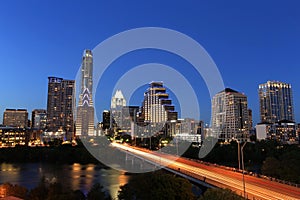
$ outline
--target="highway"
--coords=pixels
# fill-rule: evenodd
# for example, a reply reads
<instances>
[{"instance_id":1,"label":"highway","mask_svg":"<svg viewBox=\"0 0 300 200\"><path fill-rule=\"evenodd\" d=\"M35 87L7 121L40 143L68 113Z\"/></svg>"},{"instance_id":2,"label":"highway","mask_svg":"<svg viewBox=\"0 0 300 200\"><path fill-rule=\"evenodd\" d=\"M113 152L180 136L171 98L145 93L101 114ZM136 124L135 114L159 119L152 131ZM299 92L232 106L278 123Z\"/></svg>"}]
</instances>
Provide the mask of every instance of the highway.
<instances>
[{"instance_id":1,"label":"highway","mask_svg":"<svg viewBox=\"0 0 300 200\"><path fill-rule=\"evenodd\" d=\"M222 188L226 188L230 189L240 195L243 195L243 186L242 173L235 172L224 168L221 168L217 166L209 165L194 161L180 157L158 152L159 151L151 151L141 148L124 145L117 143L110 143L114 147L126 151L150 161L166 167L205 182L212 185ZM248 199L285 200L300 200L300 188L295 187L264 179L256 177L249 175L245 175L246 195Z\"/></svg>"}]
</instances>

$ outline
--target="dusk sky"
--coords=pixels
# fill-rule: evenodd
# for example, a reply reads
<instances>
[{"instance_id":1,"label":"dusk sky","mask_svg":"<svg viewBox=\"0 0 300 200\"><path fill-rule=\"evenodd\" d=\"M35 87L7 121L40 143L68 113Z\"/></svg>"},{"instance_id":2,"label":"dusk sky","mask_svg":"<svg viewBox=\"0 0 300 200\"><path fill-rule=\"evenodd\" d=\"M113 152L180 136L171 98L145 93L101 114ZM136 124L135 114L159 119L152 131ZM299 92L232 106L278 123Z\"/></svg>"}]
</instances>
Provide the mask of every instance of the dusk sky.
<instances>
[{"instance_id":1,"label":"dusk sky","mask_svg":"<svg viewBox=\"0 0 300 200\"><path fill-rule=\"evenodd\" d=\"M80 66L84 49L93 49L102 41L120 32L139 27L160 27L172 29L188 35L202 45L217 65L226 86L246 94L248 98L249 106L253 111L254 123L259 122L258 85L269 80L276 80L292 84L296 121L300 121L300 2L296 0L281 1L273 0L260 1L256 0L252 1L161 1L157 0L147 1L53 1L14 0L0 2L0 65L1 69L0 88L0 125L3 112L6 108L26 108L31 113L32 109L41 108L46 109L47 99L47 76L56 76L68 79L74 79ZM131 53L120 58L105 75L105 79L100 84L99 88L110 88L109 84L120 78L122 71L118 67L125 66L129 68L140 64L156 62L174 66L179 65L184 66L188 64L169 53L158 51L146 50ZM200 84L204 86L197 90L198 97L204 97L200 100L201 106L201 118L208 124L210 120L210 101L205 84ZM95 104L98 115L105 109L109 108L111 96L96 92ZM129 101L133 104L139 104L140 99ZM193 71L187 71L187 76L193 76Z\"/></svg>"}]
</instances>

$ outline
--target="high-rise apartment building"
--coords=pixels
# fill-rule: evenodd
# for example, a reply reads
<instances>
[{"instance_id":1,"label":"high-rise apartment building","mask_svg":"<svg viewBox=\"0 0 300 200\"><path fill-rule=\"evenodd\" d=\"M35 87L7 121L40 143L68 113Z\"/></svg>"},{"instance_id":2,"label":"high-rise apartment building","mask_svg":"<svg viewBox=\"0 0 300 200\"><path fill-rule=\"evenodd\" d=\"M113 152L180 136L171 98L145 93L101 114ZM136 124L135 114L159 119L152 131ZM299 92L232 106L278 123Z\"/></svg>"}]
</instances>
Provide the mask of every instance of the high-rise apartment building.
<instances>
[{"instance_id":1,"label":"high-rise apartment building","mask_svg":"<svg viewBox=\"0 0 300 200\"><path fill-rule=\"evenodd\" d=\"M236 139L240 141L247 140L249 132L249 117L247 97L243 94L231 89L227 88L225 90L215 95L212 102L212 124L213 134L221 140L226 141L231 141L232 139Z\"/></svg>"},{"instance_id":2,"label":"high-rise apartment building","mask_svg":"<svg viewBox=\"0 0 300 200\"><path fill-rule=\"evenodd\" d=\"M104 110L102 114L102 126L103 130L109 129L110 128L111 120L110 111L106 110Z\"/></svg>"},{"instance_id":3,"label":"high-rise apartment building","mask_svg":"<svg viewBox=\"0 0 300 200\"><path fill-rule=\"evenodd\" d=\"M95 128L94 127L94 113L93 96L92 91L93 93L93 55L91 50L85 50L83 55L81 69L81 78L80 87L79 102L77 107L76 128L76 136L93 136Z\"/></svg>"},{"instance_id":4,"label":"high-rise apartment building","mask_svg":"<svg viewBox=\"0 0 300 200\"><path fill-rule=\"evenodd\" d=\"M290 84L280 82L276 81L268 81L267 83L259 85L260 112L260 114L261 122L266 123L275 123L284 120L294 121L294 112L293 103L292 88Z\"/></svg>"},{"instance_id":5,"label":"high-rise apartment building","mask_svg":"<svg viewBox=\"0 0 300 200\"><path fill-rule=\"evenodd\" d=\"M248 116L249 122L249 130L252 130L253 128L253 113L251 109L248 109L248 113L249 117Z\"/></svg>"},{"instance_id":6,"label":"high-rise apartment building","mask_svg":"<svg viewBox=\"0 0 300 200\"><path fill-rule=\"evenodd\" d=\"M46 129L47 121L47 113L45 109L34 109L32 112L32 117L31 115L32 121L32 128L35 129L40 130L44 130Z\"/></svg>"},{"instance_id":7,"label":"high-rise apartment building","mask_svg":"<svg viewBox=\"0 0 300 200\"><path fill-rule=\"evenodd\" d=\"M47 132L54 132L61 131L65 132L68 138L72 137L74 133L74 116L75 96L74 98L75 92L75 80L65 80L61 78L55 77L48 77L48 88L47 111Z\"/></svg>"},{"instance_id":8,"label":"high-rise apartment building","mask_svg":"<svg viewBox=\"0 0 300 200\"><path fill-rule=\"evenodd\" d=\"M177 120L178 116L178 114L175 110L175 108L173 104L172 106L172 101L169 97L168 93L166 93L166 89L163 85L163 82L151 82L148 89L147 90L144 94L144 99L142 107L142 117L145 122L159 123L168 121L173 120Z\"/></svg>"},{"instance_id":9,"label":"high-rise apartment building","mask_svg":"<svg viewBox=\"0 0 300 200\"><path fill-rule=\"evenodd\" d=\"M138 115L137 117L139 111L139 107L137 106L124 106L122 109L122 125L121 129L124 130L131 130L132 126L132 123L136 124Z\"/></svg>"},{"instance_id":10,"label":"high-rise apartment building","mask_svg":"<svg viewBox=\"0 0 300 200\"><path fill-rule=\"evenodd\" d=\"M111 102L111 123L110 128L112 128L112 123L113 121L116 126L121 128L123 126L122 122L122 109L125 105L126 107L126 100L123 95L121 90L117 90L114 96L112 97Z\"/></svg>"},{"instance_id":11,"label":"high-rise apartment building","mask_svg":"<svg viewBox=\"0 0 300 200\"><path fill-rule=\"evenodd\" d=\"M22 128L24 128L28 127L28 113L26 109L7 109L4 111L3 118L3 125L6 126Z\"/></svg>"}]
</instances>

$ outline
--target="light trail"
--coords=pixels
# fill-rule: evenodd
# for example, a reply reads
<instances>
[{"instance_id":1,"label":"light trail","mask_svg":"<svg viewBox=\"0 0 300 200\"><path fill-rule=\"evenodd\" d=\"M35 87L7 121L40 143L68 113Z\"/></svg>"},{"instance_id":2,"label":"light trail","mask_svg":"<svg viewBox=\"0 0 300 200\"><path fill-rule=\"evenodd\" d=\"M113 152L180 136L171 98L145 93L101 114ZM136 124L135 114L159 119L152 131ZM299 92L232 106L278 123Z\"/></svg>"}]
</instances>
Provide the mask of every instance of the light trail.
<instances>
[{"instance_id":1,"label":"light trail","mask_svg":"<svg viewBox=\"0 0 300 200\"><path fill-rule=\"evenodd\" d=\"M243 189L242 174L228 170L219 168L214 166L208 166L197 162L167 154L158 152L154 152L140 148L128 146L116 143L111 143L112 146L122 150L126 151L162 166L166 166L166 167L197 179L203 182L203 177L205 177L205 181L210 184L218 187L231 189L232 190L239 194L243 194ZM246 191L248 198L262 199L271 200L300 200L300 189L298 188L267 180L256 177L245 175L246 187Z\"/></svg>"}]
</instances>

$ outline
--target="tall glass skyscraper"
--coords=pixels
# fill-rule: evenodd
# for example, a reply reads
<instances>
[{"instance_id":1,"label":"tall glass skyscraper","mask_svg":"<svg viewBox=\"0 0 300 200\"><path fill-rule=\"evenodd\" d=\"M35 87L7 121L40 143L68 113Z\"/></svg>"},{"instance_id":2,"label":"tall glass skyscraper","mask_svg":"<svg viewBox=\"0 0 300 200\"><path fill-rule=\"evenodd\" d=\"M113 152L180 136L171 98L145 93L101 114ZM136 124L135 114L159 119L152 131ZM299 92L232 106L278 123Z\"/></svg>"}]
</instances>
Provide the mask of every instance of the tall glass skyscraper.
<instances>
[{"instance_id":1,"label":"tall glass skyscraper","mask_svg":"<svg viewBox=\"0 0 300 200\"><path fill-rule=\"evenodd\" d=\"M94 134L94 112L93 97L92 93L93 87L93 58L92 51L90 50L85 50L83 55L81 69L81 82L80 89L79 102L77 108L76 129L76 136L93 136Z\"/></svg>"},{"instance_id":2,"label":"tall glass skyscraper","mask_svg":"<svg viewBox=\"0 0 300 200\"><path fill-rule=\"evenodd\" d=\"M249 119L249 115L247 97L243 94L229 88L226 88L225 90L215 95L212 102L212 126L214 135L220 139L226 141L231 141L232 139L236 139L240 141L247 140L250 126Z\"/></svg>"},{"instance_id":3,"label":"tall glass skyscraper","mask_svg":"<svg viewBox=\"0 0 300 200\"><path fill-rule=\"evenodd\" d=\"M260 112L261 122L264 123L275 123L284 120L294 121L294 113L293 102L292 89L291 85L286 83L275 81L268 81L267 83L259 85Z\"/></svg>"}]
</instances>

